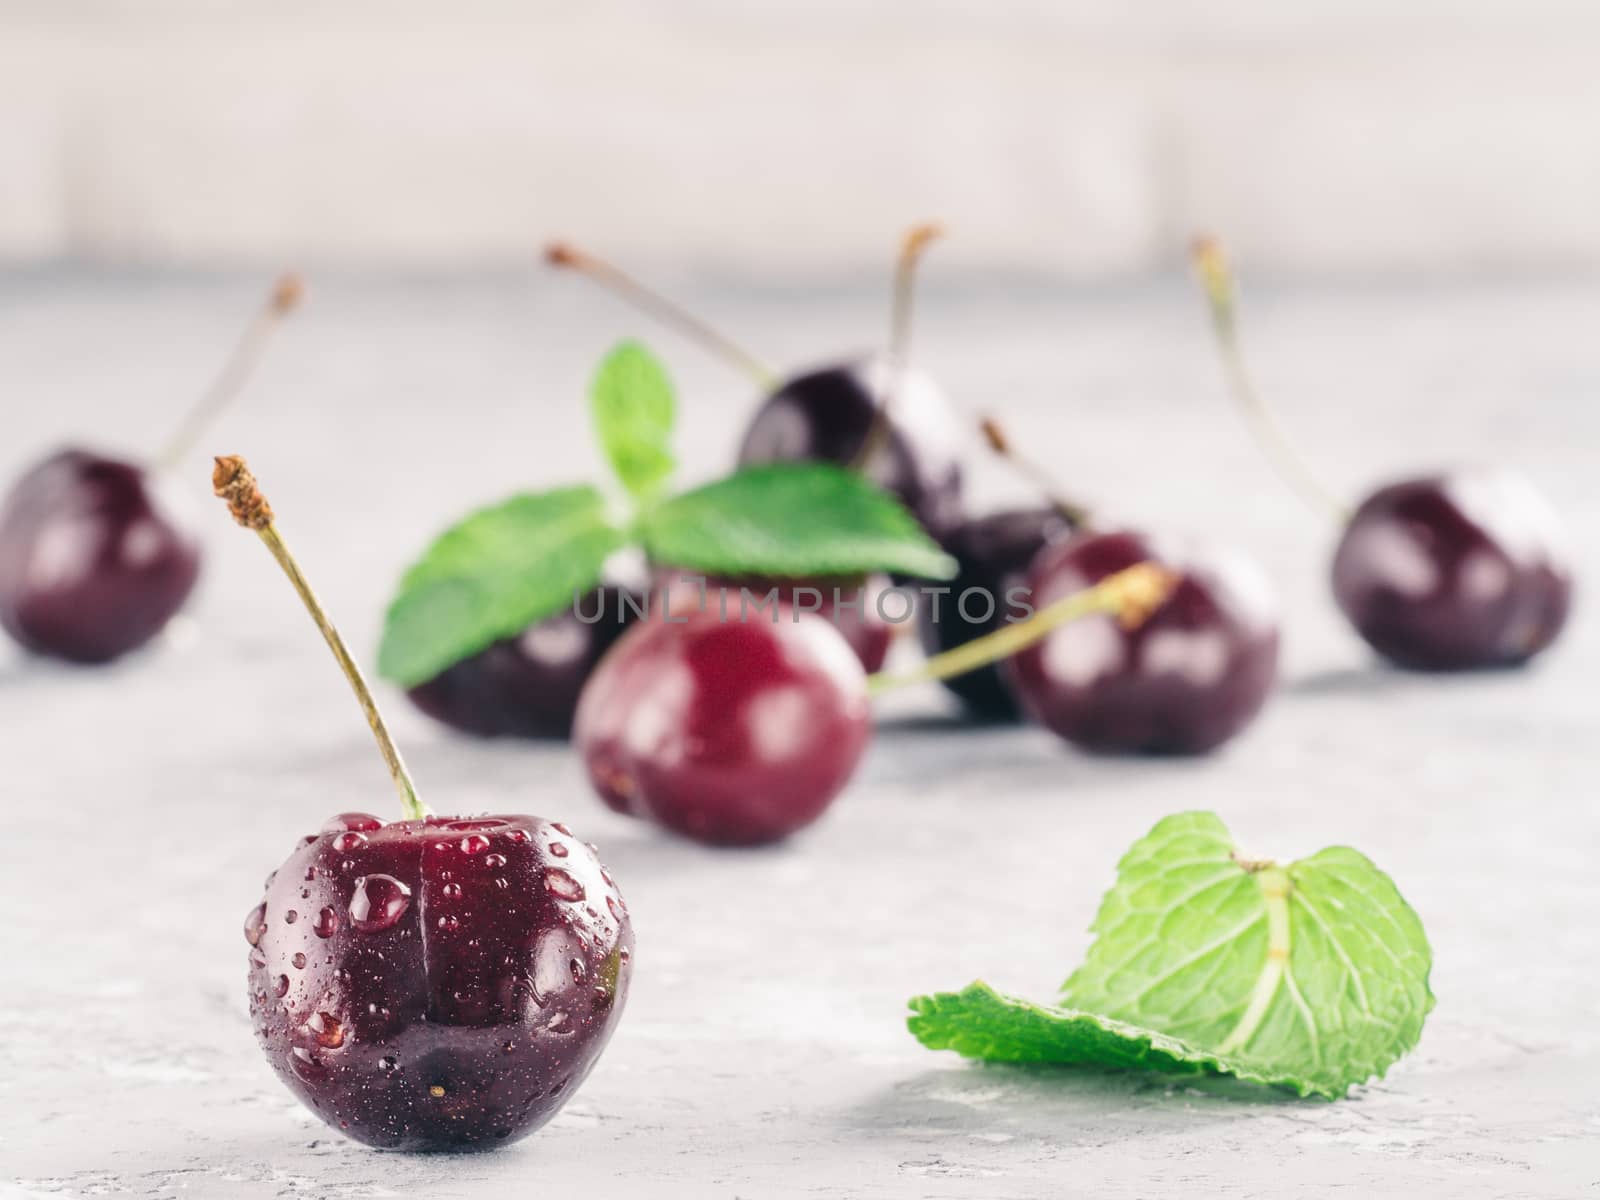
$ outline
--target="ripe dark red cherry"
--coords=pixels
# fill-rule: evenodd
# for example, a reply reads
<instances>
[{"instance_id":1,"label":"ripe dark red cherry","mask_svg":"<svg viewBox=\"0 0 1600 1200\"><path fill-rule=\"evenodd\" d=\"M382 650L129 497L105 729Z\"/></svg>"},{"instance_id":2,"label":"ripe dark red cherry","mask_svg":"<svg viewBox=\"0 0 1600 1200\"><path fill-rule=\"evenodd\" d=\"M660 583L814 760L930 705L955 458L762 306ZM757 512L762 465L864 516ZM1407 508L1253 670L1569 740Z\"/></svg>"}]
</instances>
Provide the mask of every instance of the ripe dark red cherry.
<instances>
[{"instance_id":1,"label":"ripe dark red cherry","mask_svg":"<svg viewBox=\"0 0 1600 1200\"><path fill-rule=\"evenodd\" d=\"M949 595L925 598L918 606L919 632L924 649L929 655L945 652L1001 627L1005 620L1026 618L1028 609L1011 603L1011 589L1022 587L1029 567L1046 545L1071 534L1072 526L1054 505L1000 511L964 522L943 544L958 564L958 574L949 582ZM941 680L975 714L994 720L1010 720L1020 715L1017 703L998 663ZM1032 600L1018 595L1017 599L1032 607Z\"/></svg>"},{"instance_id":2,"label":"ripe dark red cherry","mask_svg":"<svg viewBox=\"0 0 1600 1200\"><path fill-rule=\"evenodd\" d=\"M265 884L266 898L246 917L251 1012L260 1044L283 1082L330 1125L370 1145L416 1150L495 1145L533 1132L560 1108L592 1068L620 1017L630 976L633 939L627 909L593 848L576 840L565 826L529 816L435 817L424 806L363 675L277 530L272 510L242 458L217 458L212 484L238 523L256 532L288 577L350 683L388 768L407 819L387 824L367 813L341 813L303 841Z\"/></svg>"},{"instance_id":3,"label":"ripe dark red cherry","mask_svg":"<svg viewBox=\"0 0 1600 1200\"><path fill-rule=\"evenodd\" d=\"M1229 387L1254 424L1259 440L1289 483L1340 520L1342 527L1330 574L1338 605L1368 644L1396 665L1417 670L1457 670L1521 665L1551 645L1565 624L1571 600L1572 570L1556 514L1524 479L1506 470L1481 469L1426 476L1382 487L1351 512L1302 461L1255 390L1244 363L1237 336L1233 279L1221 246L1204 237L1194 244L1194 261L1207 297Z\"/></svg>"},{"instance_id":4,"label":"ripe dark red cherry","mask_svg":"<svg viewBox=\"0 0 1600 1200\"><path fill-rule=\"evenodd\" d=\"M1523 663L1551 644L1563 628L1571 602L1572 576L1556 514L1521 477L1499 470L1476 470L1421 478L1386 486L1365 499L1346 524L1332 563L1332 585L1339 607L1373 648L1398 665L1424 671L1512 666Z\"/></svg>"},{"instance_id":5,"label":"ripe dark red cherry","mask_svg":"<svg viewBox=\"0 0 1600 1200\"><path fill-rule=\"evenodd\" d=\"M568 609L534 625L517 637L500 641L407 692L417 707L433 718L462 731L483 736L565 737L569 732L581 690L593 668L643 606L642 600L620 587L605 584L582 599L575 612Z\"/></svg>"},{"instance_id":6,"label":"ripe dark red cherry","mask_svg":"<svg viewBox=\"0 0 1600 1200\"><path fill-rule=\"evenodd\" d=\"M368 814L342 814L300 845L270 879L262 904L248 916L250 1009L261 1046L282 1082L328 1123L368 1145L406 1150L501 1144L532 1132L553 1117L591 1070L620 1018L630 979L634 936L623 900L593 851L562 826L524 815L384 822Z\"/></svg>"},{"instance_id":7,"label":"ripe dark red cherry","mask_svg":"<svg viewBox=\"0 0 1600 1200\"><path fill-rule=\"evenodd\" d=\"M69 448L50 457L21 477L0 509L0 624L28 651L82 663L103 663L141 647L160 632L189 597L201 569L198 544L158 495L147 472L137 465L82 450Z\"/></svg>"},{"instance_id":8,"label":"ripe dark red cherry","mask_svg":"<svg viewBox=\"0 0 1600 1200\"><path fill-rule=\"evenodd\" d=\"M779 461L816 459L848 465L858 461L891 383L892 363L883 355L800 373L782 382L758 408L744 435L738 457L740 465ZM863 469L880 486L898 497L936 539L949 534L961 519L962 472L961 465L962 436L943 393L927 374L906 366L899 375L880 448L866 460Z\"/></svg>"},{"instance_id":9,"label":"ripe dark red cherry","mask_svg":"<svg viewBox=\"0 0 1600 1200\"><path fill-rule=\"evenodd\" d=\"M1092 751L1195 755L1214 749L1241 731L1259 713L1275 681L1279 637L1270 591L1261 573L1249 561L1211 557L1172 558L1159 554L1139 533L1088 533L1047 547L1030 571L1026 585L1037 608L1081 590L1135 563L1153 559L1180 575L1175 591L1133 631L1104 615L1063 626L1008 661L1008 679L1026 713L1073 744Z\"/></svg>"},{"instance_id":10,"label":"ripe dark red cherry","mask_svg":"<svg viewBox=\"0 0 1600 1200\"><path fill-rule=\"evenodd\" d=\"M713 611L654 615L628 631L594 672L579 704L573 739L598 794L613 809L651 820L694 839L717 845L748 845L778 840L815 821L849 780L869 740L871 727L865 676L849 646L829 624L814 615L781 610L776 621L766 612L741 621Z\"/></svg>"}]
</instances>

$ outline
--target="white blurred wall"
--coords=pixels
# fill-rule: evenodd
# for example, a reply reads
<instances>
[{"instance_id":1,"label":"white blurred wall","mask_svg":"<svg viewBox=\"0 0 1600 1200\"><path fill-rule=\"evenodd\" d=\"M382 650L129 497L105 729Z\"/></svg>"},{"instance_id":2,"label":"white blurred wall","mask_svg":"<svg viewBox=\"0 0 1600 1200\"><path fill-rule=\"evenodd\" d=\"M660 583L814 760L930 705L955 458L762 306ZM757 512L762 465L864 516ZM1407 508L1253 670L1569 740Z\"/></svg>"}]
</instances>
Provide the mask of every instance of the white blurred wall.
<instances>
[{"instance_id":1,"label":"white blurred wall","mask_svg":"<svg viewBox=\"0 0 1600 1200\"><path fill-rule=\"evenodd\" d=\"M1101 278L1173 266L1191 229L1216 227L1254 267L1300 272L1383 273L1566 269L1600 266L1600 5L1591 0L1176 0L1124 3L1077 0L592 0L0 0L0 257L227 263L295 259L429 268L526 260L544 237L563 232L633 262L825 272L879 268L908 220L938 215L953 227L940 258L955 264Z\"/></svg>"}]
</instances>

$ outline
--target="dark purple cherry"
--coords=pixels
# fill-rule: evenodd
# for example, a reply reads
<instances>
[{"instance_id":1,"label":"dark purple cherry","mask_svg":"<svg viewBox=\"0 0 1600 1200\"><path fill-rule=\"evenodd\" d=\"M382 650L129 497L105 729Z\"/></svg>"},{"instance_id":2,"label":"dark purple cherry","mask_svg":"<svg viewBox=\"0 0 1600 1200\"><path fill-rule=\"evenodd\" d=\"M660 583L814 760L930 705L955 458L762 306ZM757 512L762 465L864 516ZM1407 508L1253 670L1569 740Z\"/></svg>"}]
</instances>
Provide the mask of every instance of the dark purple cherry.
<instances>
[{"instance_id":1,"label":"dark purple cherry","mask_svg":"<svg viewBox=\"0 0 1600 1200\"><path fill-rule=\"evenodd\" d=\"M962 523L943 544L958 564L958 573L948 586L948 594L926 596L918 607L919 634L925 651L930 655L947 651L1000 628L1006 622L1025 618L1033 606L1023 586L1029 568L1044 546L1071 534L1073 527L1057 507L1050 505L1031 508L1004 510ZM941 680L975 714L994 720L1012 720L1019 715L1017 702L1004 678L1000 663Z\"/></svg>"},{"instance_id":2,"label":"dark purple cherry","mask_svg":"<svg viewBox=\"0 0 1600 1200\"><path fill-rule=\"evenodd\" d=\"M889 348L885 354L860 356L779 378L763 362L692 315L609 264L562 242L547 247L550 264L579 271L680 331L759 381L766 394L743 435L738 455L740 465L795 460L822 460L858 469L901 500L936 539L960 522L962 432L946 399L932 379L908 364L915 267L924 249L941 233L935 225L918 225L906 234L897 264Z\"/></svg>"},{"instance_id":3,"label":"dark purple cherry","mask_svg":"<svg viewBox=\"0 0 1600 1200\"><path fill-rule=\"evenodd\" d=\"M259 1043L281 1081L328 1124L369 1145L410 1150L497 1145L525 1136L549 1121L589 1074L621 1017L631 972L633 933L623 900L591 849L559 825L521 815L452 820L438 817L382 824L368 817L357 831L325 831L290 854L248 922L250 1007Z\"/></svg>"},{"instance_id":4,"label":"dark purple cherry","mask_svg":"<svg viewBox=\"0 0 1600 1200\"><path fill-rule=\"evenodd\" d=\"M880 449L863 460L867 476L901 500L935 538L947 535L959 521L962 490L961 437L943 393L927 374L907 366L893 383L894 365L889 357L877 356L803 372L785 379L758 408L746 430L738 455L739 464L815 459L848 465L861 460L883 400L893 386L893 399Z\"/></svg>"},{"instance_id":5,"label":"dark purple cherry","mask_svg":"<svg viewBox=\"0 0 1600 1200\"><path fill-rule=\"evenodd\" d=\"M779 840L816 820L849 780L870 738L871 726L865 675L849 646L829 624L812 614L784 610L724 620L718 612L657 612L628 631L592 675L579 704L573 739L597 791L608 806L712 845L749 845Z\"/></svg>"},{"instance_id":6,"label":"dark purple cherry","mask_svg":"<svg viewBox=\"0 0 1600 1200\"><path fill-rule=\"evenodd\" d=\"M198 542L159 496L147 471L134 464L72 448L44 460L20 479L0 509L0 624L28 651L81 663L103 663L141 647L160 632L186 601L201 570Z\"/></svg>"},{"instance_id":7,"label":"dark purple cherry","mask_svg":"<svg viewBox=\"0 0 1600 1200\"><path fill-rule=\"evenodd\" d=\"M1132 630L1112 616L1097 616L1065 625L1008 660L1009 682L1027 714L1076 746L1102 753L1197 754L1215 749L1245 728L1261 709L1275 682L1279 637L1272 595L1263 575L1247 560L1209 556L1170 557L1157 552L1142 534L1119 532L1085 534L1047 547L1026 579L1033 606L1041 608L1139 562L1154 561L1178 574L1176 588L1144 622Z\"/></svg>"},{"instance_id":8,"label":"dark purple cherry","mask_svg":"<svg viewBox=\"0 0 1600 1200\"><path fill-rule=\"evenodd\" d=\"M40 462L19 479L0 508L0 625L29 652L80 663L105 663L144 646L162 630L188 599L200 572L200 544L162 496L161 469L179 462L209 420L242 388L273 327L300 302L304 287L296 275L281 278L217 379L187 416L153 470L137 463L76 448L64 449Z\"/></svg>"},{"instance_id":9,"label":"dark purple cherry","mask_svg":"<svg viewBox=\"0 0 1600 1200\"><path fill-rule=\"evenodd\" d=\"M1364 500L1346 524L1332 563L1332 584L1339 606L1365 640L1389 661L1416 670L1445 670L1513 666L1525 662L1552 643L1565 624L1571 601L1572 575L1558 519L1545 502L1522 477L1501 470L1475 470L1421 478L1385 486Z\"/></svg>"},{"instance_id":10,"label":"dark purple cherry","mask_svg":"<svg viewBox=\"0 0 1600 1200\"><path fill-rule=\"evenodd\" d=\"M288 576L347 677L388 766L407 819L386 824L366 812L340 813L302 841L267 882L264 900L245 918L250 1008L259 1044L285 1085L332 1127L372 1146L419 1150L495 1146L532 1133L559 1110L593 1067L621 1016L630 978L633 937L627 908L595 852L563 825L528 816L435 817L424 807L363 676L277 531L271 509L242 458L218 458L212 484L240 524L256 531Z\"/></svg>"},{"instance_id":11,"label":"dark purple cherry","mask_svg":"<svg viewBox=\"0 0 1600 1200\"><path fill-rule=\"evenodd\" d=\"M834 626L855 653L864 671L871 675L884 667L895 636L895 626L887 619L884 595L892 584L886 576L784 580L755 577L735 578L709 577L689 571L673 570L660 573L656 587L657 598L667 597L673 612L682 613L700 610L725 614L738 621L743 615L758 614L775 604L814 613Z\"/></svg>"},{"instance_id":12,"label":"dark purple cherry","mask_svg":"<svg viewBox=\"0 0 1600 1200\"><path fill-rule=\"evenodd\" d=\"M621 587L603 585L581 599L574 610L565 610L534 625L517 637L500 641L408 691L411 700L426 714L457 729L482 736L565 737L569 733L581 690L593 668L644 605L643 599Z\"/></svg>"},{"instance_id":13,"label":"dark purple cherry","mask_svg":"<svg viewBox=\"0 0 1600 1200\"><path fill-rule=\"evenodd\" d=\"M1454 670L1518 666L1550 646L1565 624L1571 600L1572 570L1558 517L1531 485L1513 472L1484 468L1424 476L1381 487L1352 511L1318 479L1279 430L1246 370L1236 329L1234 280L1222 249L1213 239L1201 238L1194 247L1194 259L1208 302L1230 389L1250 417L1261 444L1283 476L1315 506L1330 512L1342 526L1330 573L1336 602L1361 636L1391 663L1415 670Z\"/></svg>"}]
</instances>

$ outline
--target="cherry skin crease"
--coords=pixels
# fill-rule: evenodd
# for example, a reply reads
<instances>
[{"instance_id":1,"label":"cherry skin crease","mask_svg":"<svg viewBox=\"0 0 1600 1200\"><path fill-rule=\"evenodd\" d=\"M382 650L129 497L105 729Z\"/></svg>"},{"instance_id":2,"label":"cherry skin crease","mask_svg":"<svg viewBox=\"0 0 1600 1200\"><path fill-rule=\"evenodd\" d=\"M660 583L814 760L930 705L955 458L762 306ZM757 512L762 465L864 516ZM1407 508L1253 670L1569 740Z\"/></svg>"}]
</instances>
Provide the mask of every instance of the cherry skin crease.
<instances>
[{"instance_id":1,"label":"cherry skin crease","mask_svg":"<svg viewBox=\"0 0 1600 1200\"><path fill-rule=\"evenodd\" d=\"M847 643L827 622L812 614L780 610L775 621L769 612L724 621L718 612L666 613L634 626L602 661L581 698L573 739L598 794L614 810L650 820L689 838L716 845L753 845L782 839L818 819L850 779L870 739L871 723L865 675Z\"/></svg>"},{"instance_id":2,"label":"cherry skin crease","mask_svg":"<svg viewBox=\"0 0 1600 1200\"><path fill-rule=\"evenodd\" d=\"M422 712L460 731L487 737L565 738L569 733L581 690L595 666L643 606L643 601L622 588L604 584L579 600L576 613L569 608L446 669L433 679L409 689L408 696Z\"/></svg>"},{"instance_id":3,"label":"cherry skin crease","mask_svg":"<svg viewBox=\"0 0 1600 1200\"><path fill-rule=\"evenodd\" d=\"M633 936L627 908L595 852L560 825L523 815L383 822L367 813L338 815L301 843L266 883L264 902L248 915L250 1009L259 1042L281 1080L329 1125L370 1146L410 1150L492 1147L529 1134L554 1116L593 1067L621 1016L631 972Z\"/></svg>"},{"instance_id":4,"label":"cherry skin crease","mask_svg":"<svg viewBox=\"0 0 1600 1200\"><path fill-rule=\"evenodd\" d=\"M877 356L790 376L761 404L746 430L738 457L740 466L778 461L821 460L843 465L854 465L877 418L879 402L891 386L892 367L886 357ZM954 529L960 520L962 435L943 393L926 373L906 366L893 382L886 435L865 468L868 477L901 500L936 540Z\"/></svg>"},{"instance_id":5,"label":"cherry skin crease","mask_svg":"<svg viewBox=\"0 0 1600 1200\"><path fill-rule=\"evenodd\" d=\"M923 598L918 606L919 637L929 656L948 651L1002 627L1009 617L1023 619L1027 612L1010 604L1007 592L1022 585L1031 564L1046 545L1071 535L1072 525L1052 506L1000 511L966 521L944 540L944 549L958 562L958 574L948 583L949 595ZM976 716L998 721L1015 720L1021 712L998 662L941 681ZM984 597L993 597L992 610Z\"/></svg>"},{"instance_id":6,"label":"cherry skin crease","mask_svg":"<svg viewBox=\"0 0 1600 1200\"><path fill-rule=\"evenodd\" d=\"M1479 469L1407 480L1382 488L1361 503L1344 530L1332 562L1332 585L1338 605L1364 639L1387 660L1410 669L1441 671L1514 666L1524 663L1553 643L1566 622L1571 602L1572 572L1556 514L1523 478L1505 470Z\"/></svg>"},{"instance_id":7,"label":"cherry skin crease","mask_svg":"<svg viewBox=\"0 0 1600 1200\"><path fill-rule=\"evenodd\" d=\"M183 606L200 575L199 544L159 499L147 471L139 465L79 449L67 449L46 459L22 476L0 508L0 624L28 651L80 663L105 663L139 648L156 636Z\"/></svg>"},{"instance_id":8,"label":"cherry skin crease","mask_svg":"<svg viewBox=\"0 0 1600 1200\"><path fill-rule=\"evenodd\" d=\"M1047 547L1027 576L1033 605L1039 608L1139 562L1152 559L1182 576L1171 596L1141 626L1129 631L1112 616L1095 616L1062 627L1007 661L1007 678L1027 715L1082 749L1105 753L1200 754L1213 750L1243 730L1261 710L1275 682L1279 635L1270 589L1262 573L1245 559L1164 556L1142 535L1131 532L1083 534Z\"/></svg>"}]
</instances>

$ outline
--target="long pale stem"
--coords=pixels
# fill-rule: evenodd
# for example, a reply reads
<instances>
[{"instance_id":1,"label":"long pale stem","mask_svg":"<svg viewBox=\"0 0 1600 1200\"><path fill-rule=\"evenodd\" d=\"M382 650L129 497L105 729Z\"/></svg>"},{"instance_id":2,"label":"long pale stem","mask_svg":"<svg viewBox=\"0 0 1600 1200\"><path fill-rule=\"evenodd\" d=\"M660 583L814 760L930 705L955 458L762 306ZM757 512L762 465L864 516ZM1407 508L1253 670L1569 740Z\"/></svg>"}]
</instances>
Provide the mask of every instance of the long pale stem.
<instances>
[{"instance_id":1,"label":"long pale stem","mask_svg":"<svg viewBox=\"0 0 1600 1200\"><path fill-rule=\"evenodd\" d=\"M890 334L884 378L871 423L860 447L850 464L855 471L863 471L888 438L896 399L901 388L910 350L915 291L916 269L927 247L944 233L942 227L934 223L923 223L911 228L904 237L896 264L892 294Z\"/></svg>"},{"instance_id":2,"label":"long pale stem","mask_svg":"<svg viewBox=\"0 0 1600 1200\"><path fill-rule=\"evenodd\" d=\"M287 273L277 280L266 301L247 327L210 386L189 410L155 462L159 470L173 470L192 451L200 436L223 410L237 398L263 358L271 336L286 316L293 312L304 296L304 283L298 274Z\"/></svg>"},{"instance_id":3,"label":"long pale stem","mask_svg":"<svg viewBox=\"0 0 1600 1200\"><path fill-rule=\"evenodd\" d=\"M365 716L396 787L406 819L423 819L429 811L418 795L415 784L386 725L366 679L278 531L271 508L242 457L217 457L213 478L214 491L228 503L237 523L254 530L282 568L341 668Z\"/></svg>"},{"instance_id":4,"label":"long pale stem","mask_svg":"<svg viewBox=\"0 0 1600 1200\"><path fill-rule=\"evenodd\" d=\"M670 327L750 376L763 388L772 388L778 376L764 361L724 335L704 321L608 262L563 242L547 245L545 256L548 264L578 272Z\"/></svg>"},{"instance_id":5,"label":"long pale stem","mask_svg":"<svg viewBox=\"0 0 1600 1200\"><path fill-rule=\"evenodd\" d=\"M1343 524L1352 515L1349 506L1323 482L1296 449L1257 390L1244 361L1237 334L1235 282L1220 243L1209 237L1197 238L1191 251L1194 265L1206 295L1224 373L1229 388L1251 426L1255 438L1282 478L1313 507L1330 513Z\"/></svg>"},{"instance_id":6,"label":"long pale stem","mask_svg":"<svg viewBox=\"0 0 1600 1200\"><path fill-rule=\"evenodd\" d=\"M980 431L991 450L1038 490L1067 523L1078 528L1086 528L1092 521L1092 510L1086 506L1068 499L1058 491L1051 473L1034 459L1018 451L997 420L986 416L980 423Z\"/></svg>"},{"instance_id":7,"label":"long pale stem","mask_svg":"<svg viewBox=\"0 0 1600 1200\"><path fill-rule=\"evenodd\" d=\"M955 677L1014 655L1067 623L1096 614L1114 614L1126 628L1138 628L1167 600L1181 578L1175 573L1152 562L1142 562L1107 577L1094 586L1052 602L1023 621L1011 624L925 660L917 670L900 675L875 674L869 678L869 690L875 694L917 682Z\"/></svg>"}]
</instances>

